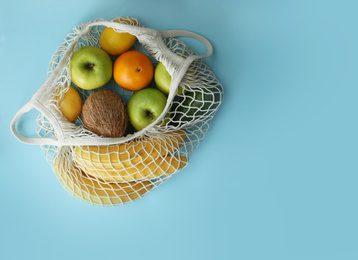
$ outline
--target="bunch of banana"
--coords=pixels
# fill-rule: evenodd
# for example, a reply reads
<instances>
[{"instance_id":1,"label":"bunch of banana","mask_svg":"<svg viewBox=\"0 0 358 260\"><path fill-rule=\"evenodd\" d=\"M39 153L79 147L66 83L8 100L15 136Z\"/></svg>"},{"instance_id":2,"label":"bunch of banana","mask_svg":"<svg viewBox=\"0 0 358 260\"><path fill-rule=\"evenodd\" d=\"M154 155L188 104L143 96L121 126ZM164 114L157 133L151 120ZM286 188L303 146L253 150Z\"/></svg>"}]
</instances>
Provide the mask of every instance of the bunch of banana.
<instances>
[{"instance_id":1,"label":"bunch of banana","mask_svg":"<svg viewBox=\"0 0 358 260\"><path fill-rule=\"evenodd\" d=\"M107 206L113 206L118 204L122 204L133 201L141 197L152 188L151 181L140 181L124 183L112 183L102 182L96 178L92 178L84 173L81 169L77 168L74 164L71 157L60 155L54 159L54 171L62 185L72 194L79 199L85 202L96 205Z\"/></svg>"},{"instance_id":2,"label":"bunch of banana","mask_svg":"<svg viewBox=\"0 0 358 260\"><path fill-rule=\"evenodd\" d=\"M139 180L149 180L157 178L164 175L173 173L187 165L187 157L170 154L179 149L186 139L186 135L184 131L174 131L176 132L167 133L156 137L146 138L139 140L133 140L122 144L107 146L78 146L74 147L73 158L77 166L89 175L93 176L97 178L112 182L127 182Z\"/></svg>"}]
</instances>

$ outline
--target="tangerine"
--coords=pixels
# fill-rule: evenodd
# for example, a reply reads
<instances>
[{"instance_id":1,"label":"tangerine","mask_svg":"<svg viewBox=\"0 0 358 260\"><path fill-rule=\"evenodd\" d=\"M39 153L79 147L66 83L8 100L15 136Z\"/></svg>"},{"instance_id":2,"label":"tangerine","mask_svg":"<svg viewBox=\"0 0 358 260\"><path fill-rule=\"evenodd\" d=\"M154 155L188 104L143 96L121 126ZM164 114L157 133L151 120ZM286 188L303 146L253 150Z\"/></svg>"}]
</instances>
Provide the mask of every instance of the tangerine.
<instances>
[{"instance_id":1,"label":"tangerine","mask_svg":"<svg viewBox=\"0 0 358 260\"><path fill-rule=\"evenodd\" d=\"M139 51L134 50L132 51L128 51L120 55L115 61L113 67L113 76L115 81L118 85L124 89L131 91L136 91L141 89L149 85L153 78L154 74L154 68L152 63L148 56L143 53Z\"/></svg>"},{"instance_id":2,"label":"tangerine","mask_svg":"<svg viewBox=\"0 0 358 260\"><path fill-rule=\"evenodd\" d=\"M121 32L116 32L113 28L109 27L106 27L102 32L100 36L100 45L103 50L104 50L109 54L115 56L119 55L129 50L134 44L136 40L136 36L133 35L129 33ZM120 20L116 19L115 22L122 22L126 24L130 24L130 21L121 18ZM137 23L134 19L134 25L137 25Z\"/></svg>"}]
</instances>

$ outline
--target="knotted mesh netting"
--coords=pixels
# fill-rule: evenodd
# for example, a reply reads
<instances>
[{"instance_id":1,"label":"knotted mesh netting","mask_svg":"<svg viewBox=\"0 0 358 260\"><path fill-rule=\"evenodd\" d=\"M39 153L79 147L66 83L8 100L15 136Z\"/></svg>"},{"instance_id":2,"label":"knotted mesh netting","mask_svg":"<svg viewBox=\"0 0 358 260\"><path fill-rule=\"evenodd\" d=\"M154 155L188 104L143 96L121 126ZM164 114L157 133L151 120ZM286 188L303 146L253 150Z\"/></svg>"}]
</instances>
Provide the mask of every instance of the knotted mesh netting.
<instances>
[{"instance_id":1,"label":"knotted mesh netting","mask_svg":"<svg viewBox=\"0 0 358 260\"><path fill-rule=\"evenodd\" d=\"M223 88L202 58L176 37L165 37L165 34L146 27L136 19L129 17L121 17L117 23L101 19L76 26L71 34L69 33L53 55L48 70L48 81L33 97L42 109L37 120L37 133L42 138L55 139L54 143L42 144L41 146L59 181L72 195L83 201L94 205L109 206L128 203L140 198L173 176L188 165L189 157L205 136L213 118L223 99ZM71 85L80 93L83 103L94 90L85 90L78 87L71 81L70 60L72 53L83 46L93 46L100 47L99 40L101 33L106 26L112 27L118 32L127 32L136 36L137 40L132 48L146 54L155 66L160 62L164 64L172 79L167 105L160 118L154 123L138 132L129 127L122 138L107 138L96 134L85 128L81 116L73 123L68 121L61 112L59 104ZM126 104L134 93L119 87L113 79L101 88L116 92ZM148 87L157 88L153 82ZM117 57L111 57L113 61Z\"/></svg>"}]
</instances>

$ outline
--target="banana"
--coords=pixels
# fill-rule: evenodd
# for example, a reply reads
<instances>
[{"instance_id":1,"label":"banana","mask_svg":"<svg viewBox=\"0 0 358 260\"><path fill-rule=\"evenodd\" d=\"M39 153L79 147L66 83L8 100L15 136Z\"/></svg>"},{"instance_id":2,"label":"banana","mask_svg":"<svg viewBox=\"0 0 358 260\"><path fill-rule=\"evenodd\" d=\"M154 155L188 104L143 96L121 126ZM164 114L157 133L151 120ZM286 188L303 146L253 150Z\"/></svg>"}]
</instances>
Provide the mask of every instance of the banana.
<instances>
[{"instance_id":1,"label":"banana","mask_svg":"<svg viewBox=\"0 0 358 260\"><path fill-rule=\"evenodd\" d=\"M182 156L166 155L176 150L184 143L186 136L184 131L178 131L167 134L164 134L159 137L140 139L117 145L105 146L75 146L73 154L75 163L80 168L90 175L109 181L124 182L142 179L151 179L156 178L164 173L169 174L174 172L179 169L183 168L187 163L187 158Z\"/></svg>"},{"instance_id":2,"label":"banana","mask_svg":"<svg viewBox=\"0 0 358 260\"><path fill-rule=\"evenodd\" d=\"M185 131L177 131L169 134L165 134L160 137L146 138L141 140L133 141L117 145L105 146L76 146L74 151L75 159L78 158L92 163L109 164L118 164L118 166L123 168L132 166L140 161L152 160L165 155L179 148L183 144L186 139Z\"/></svg>"},{"instance_id":3,"label":"banana","mask_svg":"<svg viewBox=\"0 0 358 260\"><path fill-rule=\"evenodd\" d=\"M69 192L79 199L89 204L105 206L112 206L131 202L141 197L146 193L151 190L152 186L150 181L119 183L111 183L103 182L97 179L88 176L80 169L75 166L70 156L63 156L54 158L54 171L60 182L65 188Z\"/></svg>"},{"instance_id":4,"label":"banana","mask_svg":"<svg viewBox=\"0 0 358 260\"><path fill-rule=\"evenodd\" d=\"M178 170L181 169L187 165L188 161L187 157L181 156L172 155L168 155L164 157L158 157L156 160L148 162L140 162L130 167L125 168L117 167L119 165L102 164L91 164L85 161L81 161L81 160L77 158L76 164L80 166L86 173L97 178L102 179L107 181L124 182L128 182L138 180L149 180L173 173Z\"/></svg>"}]
</instances>

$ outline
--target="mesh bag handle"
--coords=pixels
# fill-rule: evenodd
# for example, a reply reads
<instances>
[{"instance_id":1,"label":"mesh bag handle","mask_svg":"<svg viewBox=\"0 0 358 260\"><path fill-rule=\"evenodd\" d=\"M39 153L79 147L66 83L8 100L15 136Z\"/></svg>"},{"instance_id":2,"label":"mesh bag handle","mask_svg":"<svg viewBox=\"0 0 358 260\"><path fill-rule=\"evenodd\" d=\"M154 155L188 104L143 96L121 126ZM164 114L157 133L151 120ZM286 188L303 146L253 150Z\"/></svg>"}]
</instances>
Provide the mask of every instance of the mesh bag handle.
<instances>
[{"instance_id":1,"label":"mesh bag handle","mask_svg":"<svg viewBox=\"0 0 358 260\"><path fill-rule=\"evenodd\" d=\"M15 115L11 123L10 128L11 131L16 138L20 141L27 144L42 145L51 145L56 144L57 140L53 138L43 137L27 137L19 133L16 128L16 123L24 113L28 112L35 108L36 109L43 112L47 110L39 103L32 99L28 102L22 107L20 109ZM52 113L50 113L46 116L51 117L52 117ZM58 122L54 118L53 123Z\"/></svg>"},{"instance_id":2,"label":"mesh bag handle","mask_svg":"<svg viewBox=\"0 0 358 260\"><path fill-rule=\"evenodd\" d=\"M180 65L180 69L173 78L172 85L177 88L182 78L193 61L197 59L201 59L211 56L213 49L211 44L207 39L200 35L193 32L181 30L169 30L161 31L146 27L136 26L109 21L95 21L85 24L73 41L69 43L58 64L51 74L40 88L36 92L32 97L16 114L11 122L10 129L14 136L20 141L27 144L42 145L108 145L126 142L142 136L154 125L164 118L165 113L159 116L156 121L152 123L145 128L131 135L118 138L111 138L101 137L95 138L91 137L85 138L69 138L63 132L63 127L60 122L55 110L44 105L44 97L48 91L48 87L56 81L61 73L64 67L69 60L73 52L75 47L83 36L89 32L93 26L102 26L111 27L120 31L133 33L138 38L144 38L148 37L155 38L160 49L166 57ZM34 108L36 109L47 118L55 130L55 137L45 137L32 138L21 135L16 128L16 124L23 114ZM207 52L205 55L200 55L192 54L185 58L179 56L172 52L164 43L163 38L182 37L180 36L193 38L201 42L206 46ZM167 111L175 95L175 89L170 91L164 111Z\"/></svg>"},{"instance_id":3,"label":"mesh bag handle","mask_svg":"<svg viewBox=\"0 0 358 260\"><path fill-rule=\"evenodd\" d=\"M162 38L163 37L187 37L195 39L199 41L204 44L207 50L206 54L204 55L192 55L192 59L201 59L206 58L211 56L213 52L213 48L212 45L207 39L200 35L196 33L190 31L180 30L168 30L164 31L161 31Z\"/></svg>"}]
</instances>

